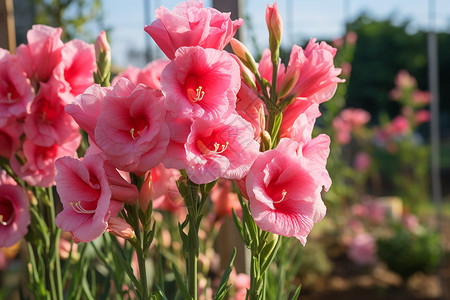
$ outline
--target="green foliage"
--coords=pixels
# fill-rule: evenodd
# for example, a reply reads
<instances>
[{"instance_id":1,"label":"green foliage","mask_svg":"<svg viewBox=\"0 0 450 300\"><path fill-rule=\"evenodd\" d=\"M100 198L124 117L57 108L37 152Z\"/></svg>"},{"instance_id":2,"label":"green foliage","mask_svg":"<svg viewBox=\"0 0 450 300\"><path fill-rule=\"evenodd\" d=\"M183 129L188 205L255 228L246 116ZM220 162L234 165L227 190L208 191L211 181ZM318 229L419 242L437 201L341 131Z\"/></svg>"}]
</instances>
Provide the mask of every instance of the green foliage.
<instances>
[{"instance_id":1,"label":"green foliage","mask_svg":"<svg viewBox=\"0 0 450 300\"><path fill-rule=\"evenodd\" d=\"M34 23L48 25L54 27L60 27L63 29L62 38L64 40L70 40L80 35L87 34L84 30L84 25L99 18L101 10L101 0L32 0L35 8L35 18ZM91 36L87 36L91 39L96 38Z\"/></svg>"},{"instance_id":2,"label":"green foliage","mask_svg":"<svg viewBox=\"0 0 450 300\"><path fill-rule=\"evenodd\" d=\"M435 271L440 259L440 247L438 234L434 232L428 231L423 228L418 232L412 232L399 225L393 236L386 238L381 238L377 241L378 251L378 257L387 264L388 268L397 273L406 279L416 272L420 271L427 273Z\"/></svg>"}]
</instances>

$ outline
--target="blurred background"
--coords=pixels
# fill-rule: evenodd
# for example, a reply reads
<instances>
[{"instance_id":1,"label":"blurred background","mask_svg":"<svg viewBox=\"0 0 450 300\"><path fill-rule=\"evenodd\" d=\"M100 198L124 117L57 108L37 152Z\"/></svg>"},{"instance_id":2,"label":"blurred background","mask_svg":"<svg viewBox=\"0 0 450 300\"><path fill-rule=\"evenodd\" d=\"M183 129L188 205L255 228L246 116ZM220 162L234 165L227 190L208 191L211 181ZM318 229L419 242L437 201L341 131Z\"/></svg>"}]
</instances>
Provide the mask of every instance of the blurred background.
<instances>
[{"instance_id":1,"label":"blurred background","mask_svg":"<svg viewBox=\"0 0 450 300\"><path fill-rule=\"evenodd\" d=\"M294 241L285 251L286 256L296 257L300 271L292 270L296 278L303 284L302 299L430 299L450 299L450 2L446 0L386 0L374 1L352 0L278 0L278 7L285 23L281 55L287 65L291 48L294 43L304 47L311 37L325 41L338 49L335 64L342 69L342 77L347 82L340 85L333 99L321 105L322 117L318 119L316 133L327 133L332 138L331 151L327 167L333 180L332 188L323 197L328 209L326 218L315 227L305 248ZM162 4L171 10L179 1L135 0L131 1L109 0L0 0L0 47L13 49L26 41L26 33L34 23L63 27L65 41L76 37L92 43L101 30L107 30L111 45L114 73L122 72L130 65L141 68L164 55L142 28L154 20L154 10ZM265 23L266 2L253 0L205 1L205 6L213 6L222 11L231 11L233 19L242 18L246 21L238 34L257 60L268 45L268 36ZM0 260L0 269L7 267L4 253Z\"/></svg>"}]
</instances>

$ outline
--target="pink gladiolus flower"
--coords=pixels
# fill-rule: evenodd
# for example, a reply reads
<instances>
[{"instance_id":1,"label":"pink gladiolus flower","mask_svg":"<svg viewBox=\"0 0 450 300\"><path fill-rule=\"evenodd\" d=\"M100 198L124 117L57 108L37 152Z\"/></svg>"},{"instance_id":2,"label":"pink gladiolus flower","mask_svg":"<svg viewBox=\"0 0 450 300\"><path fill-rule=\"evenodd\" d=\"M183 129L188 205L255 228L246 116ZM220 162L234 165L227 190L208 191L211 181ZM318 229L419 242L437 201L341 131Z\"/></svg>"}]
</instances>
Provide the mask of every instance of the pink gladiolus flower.
<instances>
[{"instance_id":1,"label":"pink gladiolus flower","mask_svg":"<svg viewBox=\"0 0 450 300\"><path fill-rule=\"evenodd\" d=\"M336 133L335 140L340 144L344 145L349 143L351 139L351 125L343 120L340 116L336 116L338 117L334 118L332 124L334 129Z\"/></svg>"},{"instance_id":2,"label":"pink gladiolus flower","mask_svg":"<svg viewBox=\"0 0 450 300\"><path fill-rule=\"evenodd\" d=\"M346 35L346 42L353 45L356 44L357 38L358 38L357 33L356 33L353 31L349 31Z\"/></svg>"},{"instance_id":3,"label":"pink gladiolus flower","mask_svg":"<svg viewBox=\"0 0 450 300\"><path fill-rule=\"evenodd\" d=\"M163 103L163 97L160 91L154 90L141 85L136 87L130 82L124 78L113 87L112 91L104 95L102 111L97 120L97 124L95 130L95 140L98 146L111 161L115 167L122 170L142 175L146 172L159 164L163 159L170 136L169 129L164 121L166 112Z\"/></svg>"},{"instance_id":4,"label":"pink gladiolus flower","mask_svg":"<svg viewBox=\"0 0 450 300\"><path fill-rule=\"evenodd\" d=\"M275 149L264 152L256 159L247 176L246 183L247 191L250 201L250 209L256 223L261 229L285 236L294 236L305 245L307 236L315 223L319 221L324 217L326 209L321 198L320 193L325 182L323 176L324 171L323 156L320 144L304 148L296 142L289 139L283 138Z\"/></svg>"},{"instance_id":5,"label":"pink gladiolus flower","mask_svg":"<svg viewBox=\"0 0 450 300\"><path fill-rule=\"evenodd\" d=\"M261 77L265 79L269 82L272 83L273 70L273 65L271 59L271 53L269 49L264 49L260 60L258 66L258 70L261 75ZM286 70L285 65L281 63L281 58L279 61L277 74L277 82L280 83L282 82L285 75ZM280 84L278 84L278 89L280 86Z\"/></svg>"},{"instance_id":6,"label":"pink gladiolus flower","mask_svg":"<svg viewBox=\"0 0 450 300\"><path fill-rule=\"evenodd\" d=\"M302 101L300 100L289 106L288 107L283 115L282 122L280 128L280 138L286 137L303 144L311 140L312 131L316 120L321 114L319 110L319 106L317 103L304 100Z\"/></svg>"},{"instance_id":7,"label":"pink gladiolus flower","mask_svg":"<svg viewBox=\"0 0 450 300\"><path fill-rule=\"evenodd\" d=\"M354 164L353 162L354 167L357 171L364 172L368 170L370 166L371 162L371 158L370 155L365 152L358 152L356 156L355 155Z\"/></svg>"},{"instance_id":8,"label":"pink gladiolus flower","mask_svg":"<svg viewBox=\"0 0 450 300\"><path fill-rule=\"evenodd\" d=\"M289 63L287 69L288 74L290 68L300 68L300 73L299 78L291 93L299 97L304 97L319 104L329 100L334 94L337 87L337 83L346 81L337 77L341 73L341 69L335 68L333 60L337 50L324 42L316 43L316 39L311 39L304 51L300 46L294 45L291 52Z\"/></svg>"},{"instance_id":9,"label":"pink gladiolus flower","mask_svg":"<svg viewBox=\"0 0 450 300\"><path fill-rule=\"evenodd\" d=\"M169 59L174 59L176 50L181 47L186 46L200 46L204 48L212 48L220 50L224 49L239 27L244 23L242 19L231 21L230 17L230 13L222 13L212 8L203 8L203 1L190 0L177 4L171 13L166 7L161 7L156 10L156 20L150 26L146 26L144 30L150 35Z\"/></svg>"},{"instance_id":10,"label":"pink gladiolus flower","mask_svg":"<svg viewBox=\"0 0 450 300\"><path fill-rule=\"evenodd\" d=\"M417 86L417 82L415 78L408 73L408 71L404 70L400 70L396 76L395 79L395 83L397 87L405 89L411 89Z\"/></svg>"},{"instance_id":11,"label":"pink gladiolus flower","mask_svg":"<svg viewBox=\"0 0 450 300\"><path fill-rule=\"evenodd\" d=\"M400 116L395 117L391 122L386 128L386 133L387 131L388 135L394 136L403 135L410 131L410 126L408 120L404 116L398 115Z\"/></svg>"},{"instance_id":12,"label":"pink gladiolus flower","mask_svg":"<svg viewBox=\"0 0 450 300\"><path fill-rule=\"evenodd\" d=\"M282 37L283 31L283 25L282 21L281 16L277 8L277 3L275 2L272 7L267 4L266 12L265 16L266 22L270 36L280 43Z\"/></svg>"},{"instance_id":13,"label":"pink gladiolus flower","mask_svg":"<svg viewBox=\"0 0 450 300\"><path fill-rule=\"evenodd\" d=\"M211 191L210 196L211 201L214 205L214 211L217 218L229 216L232 216L232 210L234 209L238 215L242 210L237 194L232 191L232 182L228 180L223 179L219 179L218 183L215 186Z\"/></svg>"},{"instance_id":14,"label":"pink gladiolus flower","mask_svg":"<svg viewBox=\"0 0 450 300\"><path fill-rule=\"evenodd\" d=\"M232 114L226 119L221 119L210 122L199 119L195 120L191 128L191 132L185 145L187 165L186 172L191 180L195 183L200 184L210 182L220 177L231 179L241 179L246 175L252 164L259 152L259 144L253 139L254 133L250 124L237 114Z\"/></svg>"},{"instance_id":15,"label":"pink gladiolus flower","mask_svg":"<svg viewBox=\"0 0 450 300\"><path fill-rule=\"evenodd\" d=\"M106 230L108 232L109 232L115 236L125 239L130 239L134 237L135 233L133 229L124 219L117 217L110 217L108 221L108 226Z\"/></svg>"},{"instance_id":16,"label":"pink gladiolus flower","mask_svg":"<svg viewBox=\"0 0 450 300\"><path fill-rule=\"evenodd\" d=\"M72 141L79 137L79 128L72 118L64 112L65 103L61 100L65 95L61 92L63 87L59 81L53 79L46 83L41 83L39 92L32 104L31 109L31 113L25 118L24 127L25 136L35 144L44 147L50 147L55 143L59 145Z\"/></svg>"},{"instance_id":17,"label":"pink gladiolus flower","mask_svg":"<svg viewBox=\"0 0 450 300\"><path fill-rule=\"evenodd\" d=\"M412 213L408 213L404 215L402 219L402 223L404 227L411 231L416 231L419 227L419 221L416 215L410 214Z\"/></svg>"},{"instance_id":18,"label":"pink gladiolus flower","mask_svg":"<svg viewBox=\"0 0 450 300\"><path fill-rule=\"evenodd\" d=\"M204 49L200 47L182 47L176 53L176 58L166 67L162 73L161 81L162 89L166 97L165 104L168 111L171 111L184 118L196 118L201 117L208 120L226 118L236 106L236 95L240 88L240 72L239 67L235 60L226 52L213 49Z\"/></svg>"},{"instance_id":19,"label":"pink gladiolus flower","mask_svg":"<svg viewBox=\"0 0 450 300\"><path fill-rule=\"evenodd\" d=\"M104 169L108 162L100 155L87 155L82 161L68 157L63 157L56 162L57 175L56 180L57 190L63 205L63 211L56 218L55 222L58 227L65 231L71 232L76 242L88 242L93 240L100 236L108 227L108 221L111 216L116 216L123 207L123 202L118 201L113 182L109 178L120 176L117 172L107 174L108 168ZM129 187L130 197L137 199L138 195L137 189ZM129 184L123 180L119 189ZM119 198L124 195L119 193Z\"/></svg>"},{"instance_id":20,"label":"pink gladiolus flower","mask_svg":"<svg viewBox=\"0 0 450 300\"><path fill-rule=\"evenodd\" d=\"M153 208L161 210L174 212L180 209L184 204L183 200L178 190L176 182L181 176L180 172L175 169L167 169L161 164L151 170L151 177L154 195L153 202Z\"/></svg>"},{"instance_id":21,"label":"pink gladiolus flower","mask_svg":"<svg viewBox=\"0 0 450 300\"><path fill-rule=\"evenodd\" d=\"M356 128L360 127L365 124L369 122L371 117L369 113L366 111L362 109L352 108L349 108L342 110L340 114L341 118L346 122L350 124L353 129Z\"/></svg>"},{"instance_id":22,"label":"pink gladiolus flower","mask_svg":"<svg viewBox=\"0 0 450 300\"><path fill-rule=\"evenodd\" d=\"M417 125L430 121L430 112L427 110L421 110L417 111L414 117L414 120Z\"/></svg>"},{"instance_id":23,"label":"pink gladiolus flower","mask_svg":"<svg viewBox=\"0 0 450 300\"><path fill-rule=\"evenodd\" d=\"M21 143L20 138L23 132L22 126L15 118L11 118L6 121L6 124L2 127L0 127L0 156L9 159L13 152L17 150Z\"/></svg>"},{"instance_id":24,"label":"pink gladiolus flower","mask_svg":"<svg viewBox=\"0 0 450 300\"><path fill-rule=\"evenodd\" d=\"M74 102L65 106L65 110L78 124L89 136L95 142L94 130L97 124L97 120L102 110L103 98L108 92L112 90L112 87L102 87L96 83L90 87L82 94L77 97Z\"/></svg>"},{"instance_id":25,"label":"pink gladiolus flower","mask_svg":"<svg viewBox=\"0 0 450 300\"><path fill-rule=\"evenodd\" d=\"M417 90L418 91L414 91L412 95L412 101L415 105L420 106L425 105L430 103L431 99L431 94L429 93L430 92Z\"/></svg>"},{"instance_id":26,"label":"pink gladiolus flower","mask_svg":"<svg viewBox=\"0 0 450 300\"><path fill-rule=\"evenodd\" d=\"M0 127L4 126L8 118L13 117L17 118L25 116L29 111L31 103L34 97L34 90L31 85L29 80L14 56L10 55L8 51L0 48Z\"/></svg>"},{"instance_id":27,"label":"pink gladiolus flower","mask_svg":"<svg viewBox=\"0 0 450 300\"><path fill-rule=\"evenodd\" d=\"M25 140L22 150L17 151L10 156L10 164L14 172L23 180L32 186L49 187L55 184L55 169L54 164L57 158L64 156L69 156L76 157L76 152L81 140L81 136L77 136L75 139L62 145L55 144L49 147L44 147L36 145L29 140Z\"/></svg>"},{"instance_id":28,"label":"pink gladiolus flower","mask_svg":"<svg viewBox=\"0 0 450 300\"><path fill-rule=\"evenodd\" d=\"M103 51L105 53L106 59L107 61L111 61L111 51L109 43L107 39L106 33L107 32L103 31L96 37L95 47L96 61L99 61L99 56L101 51Z\"/></svg>"},{"instance_id":29,"label":"pink gladiolus flower","mask_svg":"<svg viewBox=\"0 0 450 300\"><path fill-rule=\"evenodd\" d=\"M5 171L0 170L0 247L10 247L17 243L27 232L27 228L30 222L30 216L28 208L29 206L29 200L26 193L22 187L18 186L14 180L7 175Z\"/></svg>"},{"instance_id":30,"label":"pink gladiolus flower","mask_svg":"<svg viewBox=\"0 0 450 300\"><path fill-rule=\"evenodd\" d=\"M124 77L126 78L136 85L141 83L151 88L161 90L161 74L163 70L170 62L169 60L165 59L158 59L148 64L142 69L137 68L132 66L128 67L126 71L118 74L112 81L111 85L115 85L120 79Z\"/></svg>"},{"instance_id":31,"label":"pink gladiolus flower","mask_svg":"<svg viewBox=\"0 0 450 300\"><path fill-rule=\"evenodd\" d=\"M56 66L61 62L62 58L61 52L64 45L61 39L62 28L54 28L44 25L33 25L32 29L28 31L27 36L29 54L36 77L38 81L45 82L49 80Z\"/></svg>"},{"instance_id":32,"label":"pink gladiolus flower","mask_svg":"<svg viewBox=\"0 0 450 300\"><path fill-rule=\"evenodd\" d=\"M61 52L62 60L55 70L55 76L67 85L67 91L74 96L77 96L85 91L90 86L94 83L93 74L96 70L94 47L92 44L88 44L80 40L72 40L65 44Z\"/></svg>"},{"instance_id":33,"label":"pink gladiolus flower","mask_svg":"<svg viewBox=\"0 0 450 300\"><path fill-rule=\"evenodd\" d=\"M237 95L236 110L239 115L247 121L250 122L254 131L254 138L256 141L260 141L260 135L262 130L264 130L265 126L264 104L260 98L259 98L254 90L245 83L241 83L241 87Z\"/></svg>"},{"instance_id":34,"label":"pink gladiolus flower","mask_svg":"<svg viewBox=\"0 0 450 300\"><path fill-rule=\"evenodd\" d=\"M230 300L244 300L246 299L247 289L250 289L250 280L251 282L250 276L244 273L240 273L236 275L233 272L230 277L230 281L233 285L235 289L235 293L234 297L230 298Z\"/></svg>"},{"instance_id":35,"label":"pink gladiolus flower","mask_svg":"<svg viewBox=\"0 0 450 300\"><path fill-rule=\"evenodd\" d=\"M351 260L360 265L371 265L375 263L377 259L376 256L376 242L374 237L367 233L362 233L364 234L359 234L355 236L349 247L349 251L348 254Z\"/></svg>"}]
</instances>

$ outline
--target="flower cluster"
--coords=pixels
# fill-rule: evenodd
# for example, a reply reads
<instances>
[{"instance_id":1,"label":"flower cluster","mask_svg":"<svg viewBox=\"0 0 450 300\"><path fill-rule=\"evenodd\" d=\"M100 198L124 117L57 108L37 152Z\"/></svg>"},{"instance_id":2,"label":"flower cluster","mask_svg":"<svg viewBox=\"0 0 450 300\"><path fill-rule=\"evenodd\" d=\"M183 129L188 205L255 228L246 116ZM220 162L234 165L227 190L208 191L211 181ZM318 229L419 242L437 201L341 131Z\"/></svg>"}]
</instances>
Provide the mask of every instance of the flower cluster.
<instances>
[{"instance_id":1,"label":"flower cluster","mask_svg":"<svg viewBox=\"0 0 450 300\"><path fill-rule=\"evenodd\" d=\"M57 219L57 224L65 230L71 231L78 240L89 241L100 235L102 230L90 230L91 236L83 238L76 233L82 231L77 224L85 226L98 219L104 231L107 227L107 217L116 215L120 207L115 208L114 200L133 202L138 198L133 188L124 188L130 193L121 200L113 195L118 179L112 183L110 177L116 175L115 169L156 179L152 170L159 167L163 173L178 169L184 170L191 181L197 184L205 184L221 178L235 180L250 201L250 208L257 224L264 230L288 236L295 236L304 243L313 225L325 215L325 208L320 195L323 185L327 190L331 184L325 165L329 150L329 138L324 134L312 139L312 131L316 118L320 115L319 104L330 99L336 89L340 69L334 68L333 61L336 50L323 42L319 44L313 38L305 49L294 45L287 68L280 62L274 72L270 49L266 50L258 66L249 64L223 50L243 21L232 21L229 16L210 8L204 8L200 1L187 1L177 5L172 12L163 7L156 11L157 20L145 28L170 60L159 60L151 63L142 70L130 68L113 80L112 88L93 85L66 107L67 113L88 133L91 145L83 160L63 159L57 165L58 174L57 181L58 192L64 205L64 211ZM274 106L284 106L278 113L283 115L278 134L270 137ZM74 182L79 182L91 197L82 197L90 200L74 201L73 192L82 190ZM280 84L277 90L259 86L257 78L263 79L275 87L274 74ZM248 54L238 41L233 40L234 50L240 59ZM275 6L269 8L272 27L280 23L275 16L278 12ZM275 99L276 92L280 95L275 103L267 103L261 100L259 92ZM271 146L263 147L269 138ZM104 192L109 199L102 201ZM126 185L124 179L118 186ZM270 150L263 153L259 149Z\"/></svg>"}]
</instances>

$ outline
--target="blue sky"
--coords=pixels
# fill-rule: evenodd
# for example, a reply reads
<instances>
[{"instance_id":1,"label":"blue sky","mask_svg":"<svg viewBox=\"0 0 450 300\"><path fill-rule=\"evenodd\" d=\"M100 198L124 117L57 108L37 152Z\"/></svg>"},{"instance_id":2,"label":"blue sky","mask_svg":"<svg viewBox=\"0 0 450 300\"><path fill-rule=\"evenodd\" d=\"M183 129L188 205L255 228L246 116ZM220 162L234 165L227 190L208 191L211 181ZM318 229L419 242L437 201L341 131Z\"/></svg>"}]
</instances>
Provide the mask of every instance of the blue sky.
<instances>
[{"instance_id":1,"label":"blue sky","mask_svg":"<svg viewBox=\"0 0 450 300\"><path fill-rule=\"evenodd\" d=\"M344 23L346 19L353 20L363 12L379 19L385 19L391 17L397 22L401 23L406 20L410 20L410 30L427 29L429 25L429 18L428 1L434 1L436 10L435 28L440 31L450 32L450 1L446 0L380 0L376 1L360 0L278 0L278 7L285 23L284 39L283 44L287 47L300 40L308 40L311 36L320 39L333 39L342 35L344 31ZM113 61L117 66L126 67L130 62L126 55L129 49L141 50L145 48L146 39L151 39L143 30L145 24L143 0L109 0L104 2L104 23L113 29L110 36L112 51ZM268 40L265 22L265 9L268 2L257 0L244 0L244 11L250 18L251 27L244 24L246 38L252 36L256 37L258 49L262 49L267 46ZM151 21L154 21L154 10L161 5L171 9L180 1L168 0L150 0ZM154 57L164 57L152 40L151 46ZM246 43L252 52L257 52L252 43L247 39ZM205 1L205 6L210 6L213 1Z\"/></svg>"}]
</instances>

